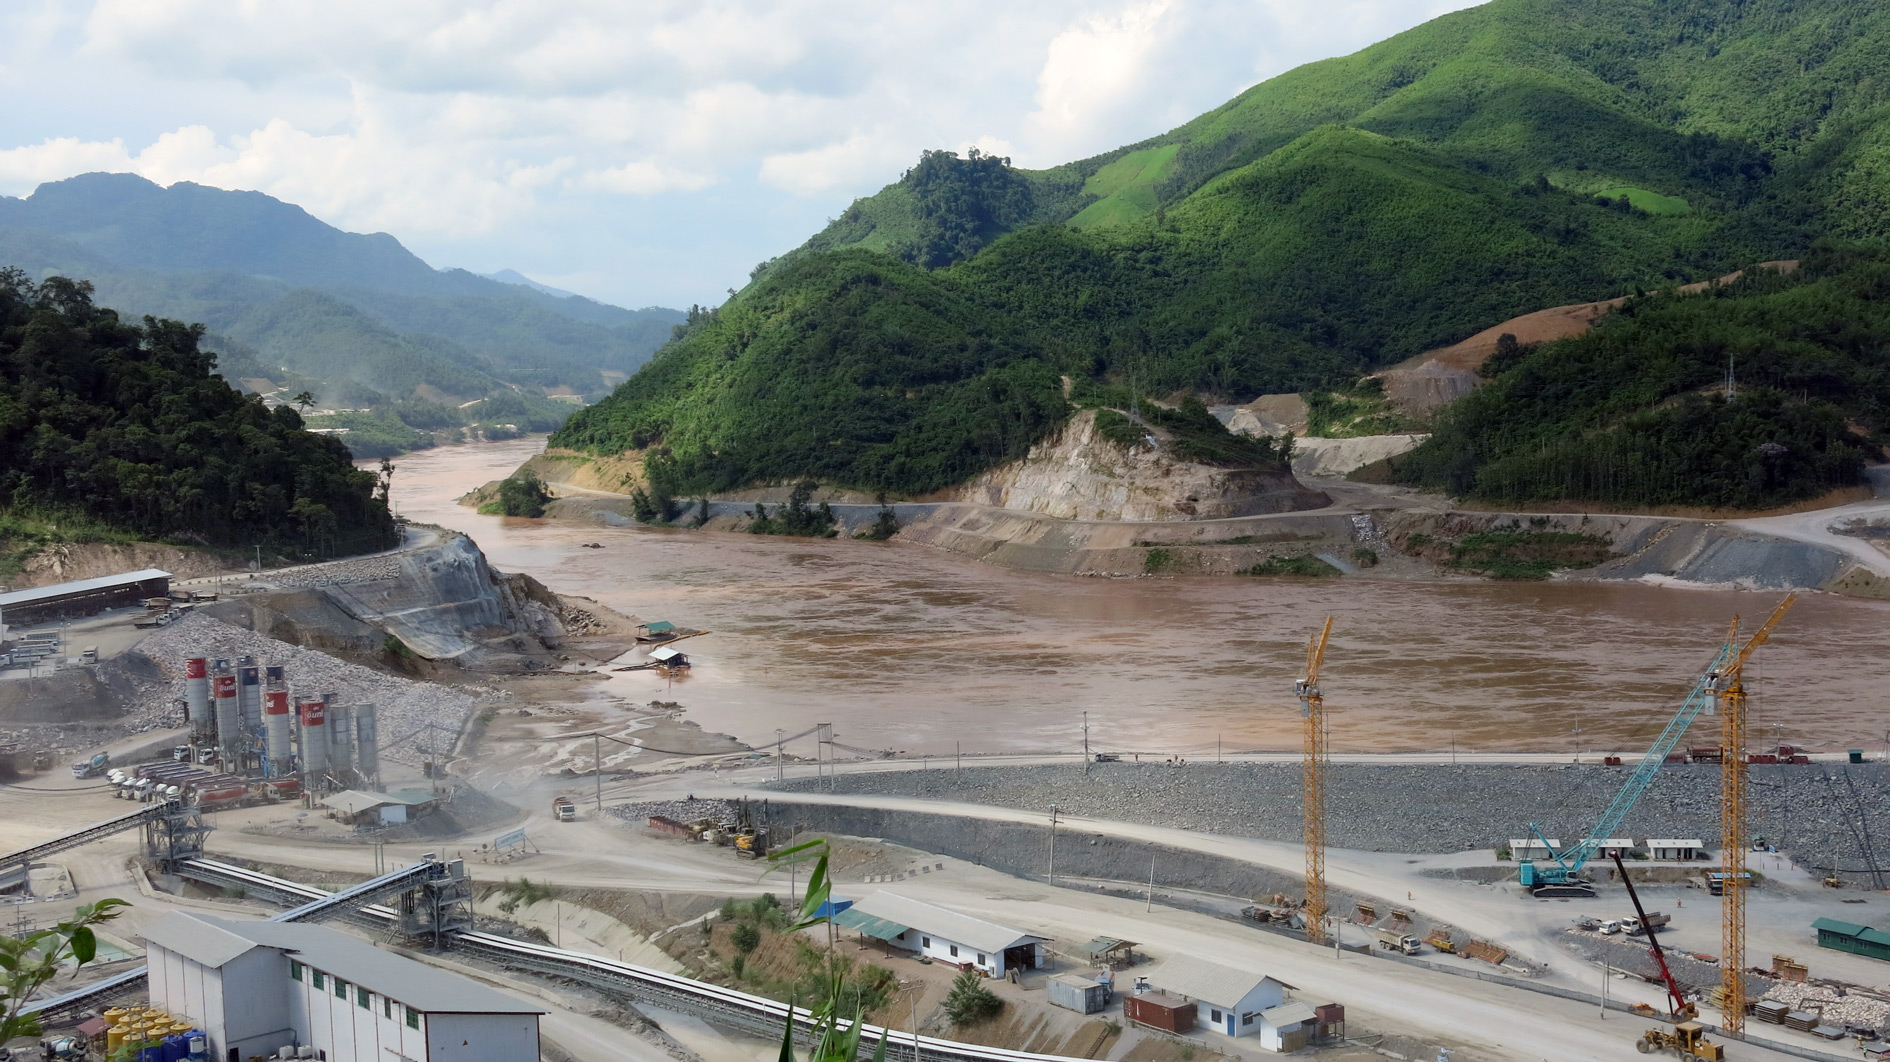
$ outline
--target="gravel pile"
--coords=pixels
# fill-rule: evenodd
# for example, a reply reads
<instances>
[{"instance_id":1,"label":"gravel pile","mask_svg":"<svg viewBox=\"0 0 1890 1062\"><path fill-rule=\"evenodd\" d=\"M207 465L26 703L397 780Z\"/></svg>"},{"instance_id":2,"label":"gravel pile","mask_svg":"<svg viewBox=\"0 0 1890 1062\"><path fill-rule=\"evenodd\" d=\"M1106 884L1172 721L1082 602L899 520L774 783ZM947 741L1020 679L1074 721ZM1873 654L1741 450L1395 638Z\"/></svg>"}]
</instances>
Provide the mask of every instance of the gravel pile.
<instances>
[{"instance_id":1,"label":"gravel pile","mask_svg":"<svg viewBox=\"0 0 1890 1062\"><path fill-rule=\"evenodd\" d=\"M1157 764L1107 763L1017 767L991 767L841 774L833 783L839 793L883 794L1047 810L1053 802L1068 814L1293 842L1302 835L1301 772L1297 764L1192 764L1178 768ZM1335 847L1394 852L1438 852L1495 847L1527 833L1527 822L1540 821L1547 836L1569 843L1584 836L1627 778L1628 769L1586 765L1414 765L1333 763L1327 797L1329 842ZM1843 765L1755 766L1751 786L1752 831L1805 863L1862 872L1867 866L1863 850L1874 838L1879 865L1890 865L1890 770L1883 764ZM1718 848L1720 768L1712 765L1665 766L1617 833L1623 836L1697 838ZM816 781L802 778L779 786L786 791L812 790ZM1869 874L1848 873L1844 876L1866 884Z\"/></svg>"},{"instance_id":2,"label":"gravel pile","mask_svg":"<svg viewBox=\"0 0 1890 1062\"><path fill-rule=\"evenodd\" d=\"M721 821L733 820L735 813L735 802L719 799L696 799L698 800L650 801L607 806L607 813L622 819L630 826L644 826L650 817L661 816L685 823L712 818Z\"/></svg>"},{"instance_id":3,"label":"gravel pile","mask_svg":"<svg viewBox=\"0 0 1890 1062\"><path fill-rule=\"evenodd\" d=\"M1890 1026L1890 1002L1872 997L1840 993L1834 988L1813 983L1781 982L1766 992L1763 998L1786 1003L1795 1011L1817 1011L1825 1024L1875 1028Z\"/></svg>"},{"instance_id":4,"label":"gravel pile","mask_svg":"<svg viewBox=\"0 0 1890 1062\"><path fill-rule=\"evenodd\" d=\"M391 580L401 576L401 558L398 554L385 556L348 559L322 564L304 566L272 573L264 572L255 577L254 582L290 589L310 589L330 585Z\"/></svg>"},{"instance_id":5,"label":"gravel pile","mask_svg":"<svg viewBox=\"0 0 1890 1062\"><path fill-rule=\"evenodd\" d=\"M282 664L292 689L299 694L337 693L343 702L376 704L383 758L397 758L397 748L417 732L429 726L455 734L481 699L461 690L400 678L345 662L322 652L281 642L201 614L193 614L146 638L129 656L142 656L155 665L157 677L131 680L139 694L131 716L161 718L181 726L182 718L174 704L183 700L185 659L196 656L234 659L244 655L253 656L260 665ZM484 697L498 698L496 691L477 690Z\"/></svg>"}]
</instances>

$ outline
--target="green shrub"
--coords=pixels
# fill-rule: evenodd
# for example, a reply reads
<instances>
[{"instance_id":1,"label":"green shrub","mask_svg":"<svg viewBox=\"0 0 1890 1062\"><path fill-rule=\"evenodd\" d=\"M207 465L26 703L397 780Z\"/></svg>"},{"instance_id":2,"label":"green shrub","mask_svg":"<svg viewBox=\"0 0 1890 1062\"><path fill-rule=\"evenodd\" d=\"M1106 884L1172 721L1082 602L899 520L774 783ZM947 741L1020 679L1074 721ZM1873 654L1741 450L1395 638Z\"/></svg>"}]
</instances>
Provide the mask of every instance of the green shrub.
<instances>
[{"instance_id":1,"label":"green shrub","mask_svg":"<svg viewBox=\"0 0 1890 1062\"><path fill-rule=\"evenodd\" d=\"M542 518L552 497L540 478L531 469L524 469L502 481L499 486L497 503L500 515L511 517Z\"/></svg>"},{"instance_id":2,"label":"green shrub","mask_svg":"<svg viewBox=\"0 0 1890 1062\"><path fill-rule=\"evenodd\" d=\"M1298 555L1292 556L1272 555L1266 560L1244 570L1240 574L1255 576L1279 576L1322 577L1342 575L1339 569L1317 557L1309 555Z\"/></svg>"},{"instance_id":3,"label":"green shrub","mask_svg":"<svg viewBox=\"0 0 1890 1062\"><path fill-rule=\"evenodd\" d=\"M746 955L754 951L761 941L761 935L759 930L755 925L748 923L739 923L730 932L730 942L740 955Z\"/></svg>"},{"instance_id":4,"label":"green shrub","mask_svg":"<svg viewBox=\"0 0 1890 1062\"><path fill-rule=\"evenodd\" d=\"M1144 569L1146 574L1156 574L1170 566L1174 562L1175 556L1166 548L1154 548L1148 550L1145 556Z\"/></svg>"},{"instance_id":5,"label":"green shrub","mask_svg":"<svg viewBox=\"0 0 1890 1062\"><path fill-rule=\"evenodd\" d=\"M837 519L829 504L823 500L816 508L808 505L817 486L812 480L804 480L796 485L785 505L777 507L772 516L763 504L758 502L753 510L747 531L752 534L779 535L807 537L835 537Z\"/></svg>"},{"instance_id":6,"label":"green shrub","mask_svg":"<svg viewBox=\"0 0 1890 1062\"><path fill-rule=\"evenodd\" d=\"M1609 539L1598 536L1564 532L1496 530L1469 535L1452 545L1446 567L1485 574L1497 579L1528 580L1545 580L1554 570L1588 568L1606 560L1611 554Z\"/></svg>"},{"instance_id":7,"label":"green shrub","mask_svg":"<svg viewBox=\"0 0 1890 1062\"><path fill-rule=\"evenodd\" d=\"M983 985L983 977L975 970L968 969L961 972L954 980L943 1003L943 1008L947 1017L954 1026L967 1026L977 1024L995 1017L1003 1009L1003 1001Z\"/></svg>"}]
</instances>

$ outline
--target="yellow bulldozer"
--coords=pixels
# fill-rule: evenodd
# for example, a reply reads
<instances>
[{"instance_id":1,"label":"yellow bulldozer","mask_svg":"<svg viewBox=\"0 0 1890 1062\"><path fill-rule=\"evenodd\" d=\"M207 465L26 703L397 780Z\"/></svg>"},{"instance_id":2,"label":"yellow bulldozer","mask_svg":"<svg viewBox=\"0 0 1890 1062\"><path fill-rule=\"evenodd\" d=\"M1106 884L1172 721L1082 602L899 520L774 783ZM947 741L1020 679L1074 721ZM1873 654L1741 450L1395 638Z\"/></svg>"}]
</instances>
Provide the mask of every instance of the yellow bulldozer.
<instances>
[{"instance_id":1,"label":"yellow bulldozer","mask_svg":"<svg viewBox=\"0 0 1890 1062\"><path fill-rule=\"evenodd\" d=\"M1636 1043L1636 1048L1642 1055L1670 1050L1675 1051L1683 1062L1724 1062L1724 1047L1705 1038L1705 1026L1696 1021L1684 1021L1674 1025L1671 1033L1661 1028L1648 1028Z\"/></svg>"}]
</instances>

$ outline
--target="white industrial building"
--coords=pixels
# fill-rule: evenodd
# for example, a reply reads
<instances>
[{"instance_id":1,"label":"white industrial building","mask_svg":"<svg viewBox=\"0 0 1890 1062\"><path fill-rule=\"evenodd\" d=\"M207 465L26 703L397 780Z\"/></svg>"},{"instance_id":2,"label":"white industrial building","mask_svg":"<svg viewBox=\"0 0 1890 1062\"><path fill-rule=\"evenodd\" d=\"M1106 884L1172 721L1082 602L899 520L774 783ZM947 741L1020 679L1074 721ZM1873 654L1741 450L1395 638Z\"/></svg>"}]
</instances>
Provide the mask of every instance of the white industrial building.
<instances>
[{"instance_id":1,"label":"white industrial building","mask_svg":"<svg viewBox=\"0 0 1890 1062\"><path fill-rule=\"evenodd\" d=\"M976 968L993 977L1003 977L1010 971L1040 968L1045 938L920 901L879 891L833 916L835 923L937 961L964 968Z\"/></svg>"},{"instance_id":2,"label":"white industrial building","mask_svg":"<svg viewBox=\"0 0 1890 1062\"><path fill-rule=\"evenodd\" d=\"M1508 846L1514 859L1553 859L1553 853L1562 851L1561 840L1551 838L1546 841L1535 838L1514 838L1509 840Z\"/></svg>"},{"instance_id":3,"label":"white industrial building","mask_svg":"<svg viewBox=\"0 0 1890 1062\"><path fill-rule=\"evenodd\" d=\"M1316 1014L1309 1005L1288 999L1293 987L1272 977L1191 958L1170 959L1146 979L1163 993L1195 1002L1198 1024L1228 1037L1259 1036L1261 1048L1272 1051L1295 1051L1305 1046Z\"/></svg>"},{"instance_id":4,"label":"white industrial building","mask_svg":"<svg viewBox=\"0 0 1890 1062\"><path fill-rule=\"evenodd\" d=\"M1646 842L1651 858L1657 860L1697 860L1705 854L1704 842L1700 839L1651 838Z\"/></svg>"},{"instance_id":5,"label":"white industrial building","mask_svg":"<svg viewBox=\"0 0 1890 1062\"><path fill-rule=\"evenodd\" d=\"M148 980L152 1006L186 1018L206 1032L210 1059L231 1062L275 1053L284 1046L311 1046L327 1062L538 1062L540 1009L460 976L393 954L342 932L315 925L221 919L173 911L146 928Z\"/></svg>"}]
</instances>

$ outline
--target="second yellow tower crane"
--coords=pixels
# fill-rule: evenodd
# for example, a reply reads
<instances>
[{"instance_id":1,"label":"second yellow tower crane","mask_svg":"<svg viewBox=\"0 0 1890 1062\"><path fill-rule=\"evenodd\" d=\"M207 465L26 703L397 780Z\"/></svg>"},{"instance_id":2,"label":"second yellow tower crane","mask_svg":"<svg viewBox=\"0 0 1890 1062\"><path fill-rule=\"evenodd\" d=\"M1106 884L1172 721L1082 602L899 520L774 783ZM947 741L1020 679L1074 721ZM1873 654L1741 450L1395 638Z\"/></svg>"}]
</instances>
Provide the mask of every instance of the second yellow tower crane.
<instances>
[{"instance_id":1,"label":"second yellow tower crane","mask_svg":"<svg viewBox=\"0 0 1890 1062\"><path fill-rule=\"evenodd\" d=\"M1305 731L1303 774L1304 840L1306 865L1304 914L1308 941L1324 944L1326 915L1324 786L1327 751L1327 741L1322 696L1318 683L1319 674L1333 622L1328 616L1321 631L1309 641L1304 677L1295 682L1295 693L1301 703Z\"/></svg>"}]
</instances>

